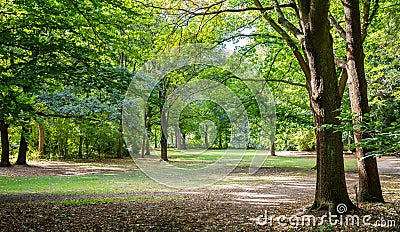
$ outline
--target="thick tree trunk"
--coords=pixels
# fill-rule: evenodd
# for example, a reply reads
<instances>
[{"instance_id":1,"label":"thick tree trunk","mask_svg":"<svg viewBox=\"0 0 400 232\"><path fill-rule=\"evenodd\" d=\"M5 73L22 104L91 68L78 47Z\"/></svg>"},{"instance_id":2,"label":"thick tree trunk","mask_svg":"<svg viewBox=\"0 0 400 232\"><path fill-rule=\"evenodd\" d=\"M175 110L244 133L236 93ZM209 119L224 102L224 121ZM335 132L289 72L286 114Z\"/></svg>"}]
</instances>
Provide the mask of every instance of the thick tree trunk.
<instances>
[{"instance_id":1,"label":"thick tree trunk","mask_svg":"<svg viewBox=\"0 0 400 232\"><path fill-rule=\"evenodd\" d=\"M310 104L313 112L316 129L316 135L317 143L316 147L317 153L317 179L315 197L314 203L311 209L326 210L336 213L336 209L337 205L342 203L346 205L349 210L356 208L349 198L346 186L344 168L343 153L342 134L331 129L323 128L326 125L338 125L340 121L336 118L339 114L340 101L338 83L336 75L333 52L333 44L329 29L328 13L329 9L329 1L310 0L312 1L299 1L299 8L301 17L301 21L304 32L304 47L309 64L311 80L309 84L310 100Z\"/></svg>"},{"instance_id":2,"label":"thick tree trunk","mask_svg":"<svg viewBox=\"0 0 400 232\"><path fill-rule=\"evenodd\" d=\"M45 154L45 140L44 129L43 127L39 122L38 126L39 142L39 154L40 158L43 158Z\"/></svg>"},{"instance_id":3,"label":"thick tree trunk","mask_svg":"<svg viewBox=\"0 0 400 232\"><path fill-rule=\"evenodd\" d=\"M359 0L342 0L344 8L346 25L346 40L347 44L346 48L347 58L347 67L349 91L352 112L355 113L355 123L357 127L363 119L363 116L370 112L367 93L367 84L365 76L364 60L364 56L362 44L361 27L359 4ZM358 202L384 202L382 194L376 159L375 157L371 157L365 158L365 153L368 153L367 149L357 146L356 153L358 160L359 186ZM362 139L369 136L355 131L354 136L355 144L358 145Z\"/></svg>"},{"instance_id":4,"label":"thick tree trunk","mask_svg":"<svg viewBox=\"0 0 400 232\"><path fill-rule=\"evenodd\" d=\"M9 125L7 124L2 120L0 120L0 128L1 136L2 152L0 166L3 167L7 167L11 166L11 163L9 161L9 144L8 129Z\"/></svg>"},{"instance_id":5,"label":"thick tree trunk","mask_svg":"<svg viewBox=\"0 0 400 232\"><path fill-rule=\"evenodd\" d=\"M20 144L19 148L18 157L16 163L16 165L25 165L27 164L26 159L27 155L28 145L26 138L29 132L29 130L26 125L23 125L22 128L20 140Z\"/></svg>"}]
</instances>

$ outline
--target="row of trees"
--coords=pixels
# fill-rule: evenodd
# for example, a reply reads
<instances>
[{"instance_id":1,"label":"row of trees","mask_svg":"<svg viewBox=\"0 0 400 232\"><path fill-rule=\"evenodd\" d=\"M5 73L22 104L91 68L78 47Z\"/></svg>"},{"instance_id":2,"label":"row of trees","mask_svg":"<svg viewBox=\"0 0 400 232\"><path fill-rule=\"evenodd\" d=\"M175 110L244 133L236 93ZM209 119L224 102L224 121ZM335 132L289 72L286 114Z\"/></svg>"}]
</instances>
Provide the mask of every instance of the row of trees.
<instances>
[{"instance_id":1,"label":"row of trees","mask_svg":"<svg viewBox=\"0 0 400 232\"><path fill-rule=\"evenodd\" d=\"M195 28L193 23L184 29L180 23L166 13L139 3L128 3L112 1L73 1L57 3L46 1L8 2L2 2L1 21L2 30L1 39L1 113L0 127L2 134L2 166L10 166L9 155L18 156L18 164L25 164L27 154L34 158L57 158L68 159L72 158L121 157L127 153L123 145L121 122L121 110L124 94L137 68L154 55L179 41L193 42L193 38L185 34L190 27ZM228 146L230 137L229 122L221 110L219 116L213 115L214 104L210 103L203 103L209 106L202 112L198 111L203 107L190 106L197 108L188 110L183 121L182 137L177 140L187 142L189 147L211 147L219 148ZM150 106L153 110L148 119L149 134L155 147L160 147L160 132L159 107ZM285 137L276 141L277 148L312 148L312 141L310 147L298 145L304 144L303 140L294 141L289 133L281 134ZM203 120L210 120L217 124L215 143L205 135L206 131L198 125ZM195 41L209 43L226 40L224 30L219 33L205 36ZM210 75L216 70L210 68L204 71L201 78L216 79ZM299 114L295 117L305 118L311 126L310 115ZM211 25L204 25L204 30L228 25ZM171 135L169 146L178 146L172 139L176 135ZM199 74L186 72L187 79ZM292 122L292 116L283 116L287 121ZM178 83L173 83L168 91L175 88ZM295 126L302 127L300 120ZM310 139L305 137L306 143L310 143ZM253 141L248 147L254 147ZM182 76L185 70L180 70ZM202 113L202 117L195 117ZM293 134L298 133L293 129Z\"/></svg>"}]
</instances>

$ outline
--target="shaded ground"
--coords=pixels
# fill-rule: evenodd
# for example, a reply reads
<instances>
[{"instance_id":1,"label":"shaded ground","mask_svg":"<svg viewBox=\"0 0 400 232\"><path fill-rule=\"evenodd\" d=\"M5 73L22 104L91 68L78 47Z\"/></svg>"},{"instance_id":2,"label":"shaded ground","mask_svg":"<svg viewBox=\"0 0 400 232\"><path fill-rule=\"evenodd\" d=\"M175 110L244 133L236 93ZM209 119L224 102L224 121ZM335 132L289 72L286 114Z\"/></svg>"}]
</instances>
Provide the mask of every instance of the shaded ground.
<instances>
[{"instance_id":1,"label":"shaded ground","mask_svg":"<svg viewBox=\"0 0 400 232\"><path fill-rule=\"evenodd\" d=\"M313 198L315 183L315 170L300 174L297 170L270 168L263 168L254 175L249 176L245 168L236 170L223 181L209 188L188 191L172 189L165 192L137 192L133 191L122 194L102 194L75 196L35 194L16 194L0 195L0 231L7 231L273 231L277 230L312 231L400 231L400 190L399 159L393 158L384 160L379 163L383 190L386 204L358 204L361 209L357 214L361 215L372 215L370 222L395 220L396 226L332 226L327 224L322 226L306 226L294 227L287 225L280 225L276 219L266 225L262 225L259 215L283 215L287 217L294 215L301 216L306 211L305 207L311 205ZM0 169L0 175L4 176L71 175L79 175L105 173L116 173L137 171L135 165L130 166L124 161L111 161L102 164L64 162L48 162L32 163L31 167L13 167L9 169ZM357 182L357 173L346 173L349 195L354 201L355 195L354 186ZM111 199L106 201L100 199Z\"/></svg>"}]
</instances>

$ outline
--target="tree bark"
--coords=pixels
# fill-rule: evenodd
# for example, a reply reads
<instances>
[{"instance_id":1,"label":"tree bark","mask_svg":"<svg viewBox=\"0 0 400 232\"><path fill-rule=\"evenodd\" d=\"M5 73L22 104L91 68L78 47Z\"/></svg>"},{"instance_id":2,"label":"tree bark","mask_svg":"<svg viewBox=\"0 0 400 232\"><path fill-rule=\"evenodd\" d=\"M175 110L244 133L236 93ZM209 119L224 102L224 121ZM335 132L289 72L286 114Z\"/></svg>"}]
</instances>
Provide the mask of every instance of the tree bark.
<instances>
[{"instance_id":1,"label":"tree bark","mask_svg":"<svg viewBox=\"0 0 400 232\"><path fill-rule=\"evenodd\" d=\"M218 138L218 148L221 149L223 148L222 141L222 132L220 132Z\"/></svg>"},{"instance_id":2,"label":"tree bark","mask_svg":"<svg viewBox=\"0 0 400 232\"><path fill-rule=\"evenodd\" d=\"M359 127L363 119L364 115L369 113L370 109L368 103L367 88L367 84L365 76L364 57L362 42L360 13L359 4L359 0L342 0L345 14L346 30L346 40L347 68L349 91L352 112L355 113L354 118L355 126ZM356 153L358 161L359 187L358 202L384 202L380 182L377 165L376 158L372 156L366 158L367 149L359 146L361 140L368 137L368 134L363 134L357 131L353 133L356 146Z\"/></svg>"},{"instance_id":3,"label":"tree bark","mask_svg":"<svg viewBox=\"0 0 400 232\"><path fill-rule=\"evenodd\" d=\"M45 154L45 139L44 130L43 126L39 123L38 125L39 137L39 154L40 158L43 158Z\"/></svg>"},{"instance_id":4,"label":"tree bark","mask_svg":"<svg viewBox=\"0 0 400 232\"><path fill-rule=\"evenodd\" d=\"M271 156L276 156L275 143L275 139L276 138L272 137L270 139L270 148Z\"/></svg>"},{"instance_id":5,"label":"tree bark","mask_svg":"<svg viewBox=\"0 0 400 232\"><path fill-rule=\"evenodd\" d=\"M168 146L167 139L168 134L167 130L168 126L166 116L164 110L163 111L161 106L160 110L161 114L161 131L160 129L161 137L160 143L161 149L161 159L165 161L168 161L167 152L167 144Z\"/></svg>"},{"instance_id":6,"label":"tree bark","mask_svg":"<svg viewBox=\"0 0 400 232\"><path fill-rule=\"evenodd\" d=\"M118 127L119 135L118 141L117 156L120 159L124 158L123 157L123 136L122 119L122 108L121 110L121 117L119 123L119 129Z\"/></svg>"},{"instance_id":7,"label":"tree bark","mask_svg":"<svg viewBox=\"0 0 400 232\"><path fill-rule=\"evenodd\" d=\"M11 163L9 161L9 143L8 130L9 124L6 124L4 120L0 120L1 141L2 147L2 153L0 165L2 167L7 167L11 166Z\"/></svg>"},{"instance_id":8,"label":"tree bark","mask_svg":"<svg viewBox=\"0 0 400 232\"><path fill-rule=\"evenodd\" d=\"M176 146L177 150L181 150L182 148L182 140L180 128L177 125L175 128L175 132L176 140L175 138L176 144Z\"/></svg>"},{"instance_id":9,"label":"tree bark","mask_svg":"<svg viewBox=\"0 0 400 232\"><path fill-rule=\"evenodd\" d=\"M339 114L338 110L341 104L340 100L338 84L335 68L333 50L333 42L329 30L328 12L329 10L329 1L309 0L311 1L299 1L299 8L302 27L304 31L304 40L303 44L309 65L310 73L309 94L310 92L310 103L313 113L316 128L317 172L317 180L314 204L310 209L325 210L336 213L336 209L337 205L343 203L350 210L355 208L354 204L350 201L346 186L344 168L342 134L331 129L323 128L326 125L339 125L339 121L337 117Z\"/></svg>"},{"instance_id":10,"label":"tree bark","mask_svg":"<svg viewBox=\"0 0 400 232\"><path fill-rule=\"evenodd\" d=\"M152 130L151 125L151 124L147 122L147 131L148 135L146 141L146 150L145 155L149 155L151 154L150 149L150 139L149 135L150 135Z\"/></svg>"},{"instance_id":11,"label":"tree bark","mask_svg":"<svg viewBox=\"0 0 400 232\"><path fill-rule=\"evenodd\" d=\"M204 131L205 129L204 141L205 139L204 143L205 141L205 149L208 149L209 147L208 132L208 126L206 122L204 125L205 126Z\"/></svg>"},{"instance_id":12,"label":"tree bark","mask_svg":"<svg viewBox=\"0 0 400 232\"><path fill-rule=\"evenodd\" d=\"M25 165L27 164L26 159L27 155L28 145L26 138L29 132L29 130L26 125L23 125L22 128L20 140L20 144L19 148L18 157L16 163L16 165Z\"/></svg>"},{"instance_id":13,"label":"tree bark","mask_svg":"<svg viewBox=\"0 0 400 232\"><path fill-rule=\"evenodd\" d=\"M146 135L145 134L142 136L141 149L141 158L144 158L145 150L146 139Z\"/></svg>"},{"instance_id":14,"label":"tree bark","mask_svg":"<svg viewBox=\"0 0 400 232\"><path fill-rule=\"evenodd\" d=\"M83 137L80 133L79 138L78 153L78 157L79 159L83 159Z\"/></svg>"},{"instance_id":15,"label":"tree bark","mask_svg":"<svg viewBox=\"0 0 400 232\"><path fill-rule=\"evenodd\" d=\"M186 150L187 149L186 140L186 134L182 134L182 150Z\"/></svg>"}]
</instances>

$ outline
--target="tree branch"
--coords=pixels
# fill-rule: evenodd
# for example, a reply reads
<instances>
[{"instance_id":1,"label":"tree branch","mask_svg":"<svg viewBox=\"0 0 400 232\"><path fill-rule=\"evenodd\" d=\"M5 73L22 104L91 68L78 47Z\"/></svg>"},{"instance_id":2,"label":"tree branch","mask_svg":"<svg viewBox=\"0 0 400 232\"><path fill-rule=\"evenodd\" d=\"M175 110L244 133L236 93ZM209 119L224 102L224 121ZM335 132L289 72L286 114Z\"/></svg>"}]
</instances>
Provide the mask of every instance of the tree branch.
<instances>
[{"instance_id":1,"label":"tree branch","mask_svg":"<svg viewBox=\"0 0 400 232\"><path fill-rule=\"evenodd\" d=\"M283 26L290 32L292 33L294 37L295 37L300 41L302 41L304 38L303 33L295 26L287 20L283 13L279 4L277 0L272 0L273 6L278 15L278 22Z\"/></svg>"},{"instance_id":2,"label":"tree branch","mask_svg":"<svg viewBox=\"0 0 400 232\"><path fill-rule=\"evenodd\" d=\"M152 4L147 4L143 2L139 1L135 1L142 5L146 7L150 7L156 9L170 11L174 10L175 11L179 11L184 12L191 15L196 16L211 15L225 13L234 13L250 11L258 11L262 10L265 11L272 10L275 8L273 7L252 7L237 9L227 9L211 11L209 10L213 7L221 4L226 1L221 1L210 5L208 6L198 8L193 11L184 8L164 7L160 6L156 6ZM284 4L278 5L282 8L286 8L288 7L293 8L293 3L288 3L290 4Z\"/></svg>"},{"instance_id":3,"label":"tree branch","mask_svg":"<svg viewBox=\"0 0 400 232\"><path fill-rule=\"evenodd\" d=\"M379 8L379 0L376 0L374 4L374 7L371 13L370 14L371 8L371 0L366 0L364 4L363 11L364 14L362 20L363 20L362 24L361 33L361 39L363 43L367 35L367 30L369 26L372 22Z\"/></svg>"},{"instance_id":4,"label":"tree branch","mask_svg":"<svg viewBox=\"0 0 400 232\"><path fill-rule=\"evenodd\" d=\"M342 38L345 40L346 40L346 32L343 28L332 15L329 15L328 17L331 24L336 30L341 37Z\"/></svg>"},{"instance_id":5,"label":"tree branch","mask_svg":"<svg viewBox=\"0 0 400 232\"><path fill-rule=\"evenodd\" d=\"M281 79L251 79L250 79L243 78L239 80L246 81L263 82L280 82L292 85L306 88L307 86L304 84L290 81Z\"/></svg>"},{"instance_id":6,"label":"tree branch","mask_svg":"<svg viewBox=\"0 0 400 232\"><path fill-rule=\"evenodd\" d=\"M279 25L266 14L266 10L260 10L260 11L263 16L275 31L282 36L282 37L286 42L291 49L297 60L298 61L301 68L306 77L306 82L307 90L310 91L309 85L311 81L311 76L310 72L309 67L301 53L296 45L292 39L286 32L286 31L282 29ZM259 8L263 8L259 0L253 0L255 5Z\"/></svg>"},{"instance_id":7,"label":"tree branch","mask_svg":"<svg viewBox=\"0 0 400 232\"><path fill-rule=\"evenodd\" d=\"M346 69L347 67L347 66L346 62L339 59L335 58L334 62L336 66L342 68L342 69Z\"/></svg>"},{"instance_id":8,"label":"tree branch","mask_svg":"<svg viewBox=\"0 0 400 232\"><path fill-rule=\"evenodd\" d=\"M265 36L271 38L280 39L282 38L274 35L268 34L263 34L257 33L255 34L239 34L232 36L226 38L216 42L218 43L216 44L220 44L236 38L245 37L252 37Z\"/></svg>"},{"instance_id":9,"label":"tree branch","mask_svg":"<svg viewBox=\"0 0 400 232\"><path fill-rule=\"evenodd\" d=\"M347 81L348 77L347 69L345 67L343 70L342 68L342 73L339 83L339 93L340 101L342 101L345 89L347 85Z\"/></svg>"}]
</instances>

